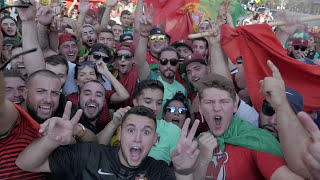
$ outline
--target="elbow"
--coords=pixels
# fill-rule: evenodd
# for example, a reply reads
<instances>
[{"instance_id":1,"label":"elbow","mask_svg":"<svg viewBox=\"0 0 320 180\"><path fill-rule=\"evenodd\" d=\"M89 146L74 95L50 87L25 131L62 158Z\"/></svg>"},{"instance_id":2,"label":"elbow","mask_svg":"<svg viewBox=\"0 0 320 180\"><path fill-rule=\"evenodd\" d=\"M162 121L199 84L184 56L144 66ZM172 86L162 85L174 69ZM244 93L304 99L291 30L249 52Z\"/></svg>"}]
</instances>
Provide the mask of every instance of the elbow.
<instances>
[{"instance_id":1,"label":"elbow","mask_svg":"<svg viewBox=\"0 0 320 180\"><path fill-rule=\"evenodd\" d=\"M16 160L15 162L17 166L21 169L25 171L29 171L32 172L32 170L28 164L24 162L27 162L22 158L21 157L21 153Z\"/></svg>"}]
</instances>

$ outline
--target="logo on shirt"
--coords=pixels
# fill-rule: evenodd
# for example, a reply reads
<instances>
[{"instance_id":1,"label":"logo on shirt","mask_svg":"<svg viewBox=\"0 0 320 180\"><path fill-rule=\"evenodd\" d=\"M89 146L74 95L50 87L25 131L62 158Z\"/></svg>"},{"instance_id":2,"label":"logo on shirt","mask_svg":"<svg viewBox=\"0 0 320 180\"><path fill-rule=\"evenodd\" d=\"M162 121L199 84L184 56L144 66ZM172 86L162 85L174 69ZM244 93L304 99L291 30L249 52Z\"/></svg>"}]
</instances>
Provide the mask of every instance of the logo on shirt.
<instances>
[{"instance_id":1,"label":"logo on shirt","mask_svg":"<svg viewBox=\"0 0 320 180\"><path fill-rule=\"evenodd\" d=\"M148 180L145 176L144 178L145 175L144 174L140 174L139 173L140 177L136 177L135 180Z\"/></svg>"},{"instance_id":2,"label":"logo on shirt","mask_svg":"<svg viewBox=\"0 0 320 180\"><path fill-rule=\"evenodd\" d=\"M103 175L107 175L111 176L115 174L103 172L101 168L98 170L98 174Z\"/></svg>"},{"instance_id":3,"label":"logo on shirt","mask_svg":"<svg viewBox=\"0 0 320 180\"><path fill-rule=\"evenodd\" d=\"M225 180L226 176L225 168L224 164L228 161L228 156L227 152L224 153L220 152L216 154L215 153L212 160L209 165L207 170L206 179L219 180Z\"/></svg>"}]
</instances>

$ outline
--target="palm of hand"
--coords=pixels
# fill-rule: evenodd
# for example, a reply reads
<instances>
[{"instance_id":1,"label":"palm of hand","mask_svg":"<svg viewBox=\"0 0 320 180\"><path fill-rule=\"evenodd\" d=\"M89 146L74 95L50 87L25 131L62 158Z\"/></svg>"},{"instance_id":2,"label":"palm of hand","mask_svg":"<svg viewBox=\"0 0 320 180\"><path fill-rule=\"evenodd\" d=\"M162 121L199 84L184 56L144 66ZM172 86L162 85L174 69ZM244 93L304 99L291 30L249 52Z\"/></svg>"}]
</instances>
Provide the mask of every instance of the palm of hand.
<instances>
[{"instance_id":1,"label":"palm of hand","mask_svg":"<svg viewBox=\"0 0 320 180\"><path fill-rule=\"evenodd\" d=\"M178 143L175 149L172 153L173 154L171 157L173 164L176 167L178 167L182 169L187 169L193 166L195 163L197 159L197 156L192 155L192 154L187 152L187 151L190 147L189 143L187 142L183 142L185 143Z\"/></svg>"},{"instance_id":2,"label":"palm of hand","mask_svg":"<svg viewBox=\"0 0 320 180\"><path fill-rule=\"evenodd\" d=\"M61 118L55 118L54 121L53 126L46 131L48 132L43 132L48 135L48 137L54 141L55 141L61 145L67 145L71 143L73 139L73 132L74 126L69 120L65 120ZM50 125L49 126L50 128Z\"/></svg>"},{"instance_id":3,"label":"palm of hand","mask_svg":"<svg viewBox=\"0 0 320 180\"><path fill-rule=\"evenodd\" d=\"M52 23L53 19L54 19L55 15L54 13L46 13L48 14L38 16L37 19L39 23L45 26L46 26Z\"/></svg>"}]
</instances>

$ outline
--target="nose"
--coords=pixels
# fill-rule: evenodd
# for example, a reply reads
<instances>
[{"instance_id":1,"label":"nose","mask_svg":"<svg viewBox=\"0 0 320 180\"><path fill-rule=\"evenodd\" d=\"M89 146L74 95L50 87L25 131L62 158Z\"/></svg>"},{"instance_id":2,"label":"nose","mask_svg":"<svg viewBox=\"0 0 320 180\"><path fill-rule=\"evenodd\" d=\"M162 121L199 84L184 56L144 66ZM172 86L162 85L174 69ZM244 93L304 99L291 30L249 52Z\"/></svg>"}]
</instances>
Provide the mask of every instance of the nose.
<instances>
[{"instance_id":1,"label":"nose","mask_svg":"<svg viewBox=\"0 0 320 180\"><path fill-rule=\"evenodd\" d=\"M50 92L46 92L48 93L45 93L45 97L44 98L45 102L50 103L52 102L52 97Z\"/></svg>"},{"instance_id":2,"label":"nose","mask_svg":"<svg viewBox=\"0 0 320 180\"><path fill-rule=\"evenodd\" d=\"M276 114L275 114L270 118L269 123L272 124L276 125L277 123L277 121Z\"/></svg>"},{"instance_id":3,"label":"nose","mask_svg":"<svg viewBox=\"0 0 320 180\"><path fill-rule=\"evenodd\" d=\"M151 108L155 113L157 109L156 107L157 107L156 103L151 103L153 104L149 105L150 110Z\"/></svg>"},{"instance_id":4,"label":"nose","mask_svg":"<svg viewBox=\"0 0 320 180\"><path fill-rule=\"evenodd\" d=\"M134 136L136 136L134 138L134 142L141 142L141 132L140 134L137 130Z\"/></svg>"},{"instance_id":5,"label":"nose","mask_svg":"<svg viewBox=\"0 0 320 180\"><path fill-rule=\"evenodd\" d=\"M221 110L221 106L220 103L215 102L217 103L213 103L213 109L216 113L217 112Z\"/></svg>"},{"instance_id":6,"label":"nose","mask_svg":"<svg viewBox=\"0 0 320 180\"><path fill-rule=\"evenodd\" d=\"M19 91L16 89L14 89L13 92L13 96L15 97L19 97L20 95Z\"/></svg>"}]
</instances>

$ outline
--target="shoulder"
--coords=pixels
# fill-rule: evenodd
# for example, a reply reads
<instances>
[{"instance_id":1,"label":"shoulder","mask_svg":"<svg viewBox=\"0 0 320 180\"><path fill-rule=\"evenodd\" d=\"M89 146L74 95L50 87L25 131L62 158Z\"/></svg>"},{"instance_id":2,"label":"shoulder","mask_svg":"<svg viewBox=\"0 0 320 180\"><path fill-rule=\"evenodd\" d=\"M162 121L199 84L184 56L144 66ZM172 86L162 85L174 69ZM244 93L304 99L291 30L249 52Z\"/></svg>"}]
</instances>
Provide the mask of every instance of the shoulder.
<instances>
[{"instance_id":1,"label":"shoulder","mask_svg":"<svg viewBox=\"0 0 320 180\"><path fill-rule=\"evenodd\" d=\"M181 130L177 125L176 125L170 122L166 122L165 120L157 120L157 133L159 128L159 130L164 130L168 132L170 132L170 134L179 134L180 136Z\"/></svg>"}]
</instances>

